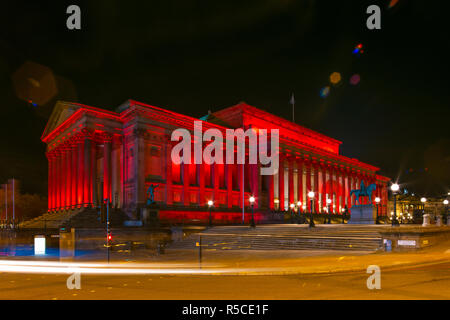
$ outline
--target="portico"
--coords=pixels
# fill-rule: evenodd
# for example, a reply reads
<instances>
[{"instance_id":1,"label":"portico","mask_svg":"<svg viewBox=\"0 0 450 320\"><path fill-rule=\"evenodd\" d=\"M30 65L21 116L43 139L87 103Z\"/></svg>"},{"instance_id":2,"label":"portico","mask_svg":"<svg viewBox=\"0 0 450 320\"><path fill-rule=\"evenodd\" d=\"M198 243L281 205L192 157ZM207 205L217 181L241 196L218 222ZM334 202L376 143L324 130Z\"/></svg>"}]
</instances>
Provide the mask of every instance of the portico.
<instances>
[{"instance_id":1,"label":"portico","mask_svg":"<svg viewBox=\"0 0 450 320\"><path fill-rule=\"evenodd\" d=\"M345 208L350 209L355 199L350 196L350 190L359 188L361 180L368 184L375 183L378 187L372 196L381 198L379 215L386 215L388 178L378 175L376 167L339 154L341 142L244 103L215 112L202 120L202 130L217 129L224 133L227 128L280 129L280 150L271 150L279 153L279 171L274 175L260 175L261 164L199 164L175 164L171 158L171 152L176 142L171 141L171 133L179 127L194 132L194 123L198 119L135 101L129 100L114 111L105 110L75 103L58 101L41 139L47 144L48 171L49 211L72 210L99 205L101 199L109 198L113 206L133 215L146 206L146 191L151 184L156 184L155 201L161 217L171 219L202 219L207 216L207 201L214 200L214 218L218 220L240 221L243 206L248 207L250 195L255 197L254 207L257 221L267 212L289 210L291 204L301 202L300 211L311 210L307 194L312 190L315 194L312 211L316 213L327 213L329 208L333 214L341 214ZM332 200L328 206L326 199Z\"/></svg>"}]
</instances>

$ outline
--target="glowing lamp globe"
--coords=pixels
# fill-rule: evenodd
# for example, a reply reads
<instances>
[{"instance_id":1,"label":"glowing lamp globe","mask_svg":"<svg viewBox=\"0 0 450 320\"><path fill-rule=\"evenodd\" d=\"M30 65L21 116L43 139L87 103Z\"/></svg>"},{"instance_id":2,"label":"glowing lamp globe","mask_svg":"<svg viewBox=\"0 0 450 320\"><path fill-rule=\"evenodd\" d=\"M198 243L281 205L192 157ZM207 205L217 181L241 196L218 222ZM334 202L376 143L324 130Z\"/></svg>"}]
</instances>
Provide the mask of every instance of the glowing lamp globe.
<instances>
[{"instance_id":1,"label":"glowing lamp globe","mask_svg":"<svg viewBox=\"0 0 450 320\"><path fill-rule=\"evenodd\" d=\"M250 203L252 203L252 205L255 201L255 197L251 196L249 199Z\"/></svg>"},{"instance_id":2,"label":"glowing lamp globe","mask_svg":"<svg viewBox=\"0 0 450 320\"><path fill-rule=\"evenodd\" d=\"M312 191L311 190L308 194L308 197L312 199L313 198L315 197L315 193Z\"/></svg>"},{"instance_id":3,"label":"glowing lamp globe","mask_svg":"<svg viewBox=\"0 0 450 320\"><path fill-rule=\"evenodd\" d=\"M378 196L377 198L376 196L375 201L377 204L380 203L381 200Z\"/></svg>"},{"instance_id":4,"label":"glowing lamp globe","mask_svg":"<svg viewBox=\"0 0 450 320\"><path fill-rule=\"evenodd\" d=\"M211 200L208 201L208 206L213 206L213 201Z\"/></svg>"},{"instance_id":5,"label":"glowing lamp globe","mask_svg":"<svg viewBox=\"0 0 450 320\"><path fill-rule=\"evenodd\" d=\"M448 205L449 203L449 201L447 200L445 200L443 201L444 205Z\"/></svg>"},{"instance_id":6,"label":"glowing lamp globe","mask_svg":"<svg viewBox=\"0 0 450 320\"><path fill-rule=\"evenodd\" d=\"M399 185L395 183L395 185L394 183L391 187L391 189L393 192L397 192L399 189Z\"/></svg>"},{"instance_id":7,"label":"glowing lamp globe","mask_svg":"<svg viewBox=\"0 0 450 320\"><path fill-rule=\"evenodd\" d=\"M291 203L290 206L291 209L294 209L295 205L294 203Z\"/></svg>"},{"instance_id":8,"label":"glowing lamp globe","mask_svg":"<svg viewBox=\"0 0 450 320\"><path fill-rule=\"evenodd\" d=\"M420 201L423 203L424 203L428 200L424 197L422 197Z\"/></svg>"},{"instance_id":9,"label":"glowing lamp globe","mask_svg":"<svg viewBox=\"0 0 450 320\"><path fill-rule=\"evenodd\" d=\"M332 200L331 199L327 199L326 202L327 204L331 204L332 202Z\"/></svg>"},{"instance_id":10,"label":"glowing lamp globe","mask_svg":"<svg viewBox=\"0 0 450 320\"><path fill-rule=\"evenodd\" d=\"M297 206L300 207L301 207L302 203L303 202L298 201L300 202L297 202Z\"/></svg>"}]
</instances>

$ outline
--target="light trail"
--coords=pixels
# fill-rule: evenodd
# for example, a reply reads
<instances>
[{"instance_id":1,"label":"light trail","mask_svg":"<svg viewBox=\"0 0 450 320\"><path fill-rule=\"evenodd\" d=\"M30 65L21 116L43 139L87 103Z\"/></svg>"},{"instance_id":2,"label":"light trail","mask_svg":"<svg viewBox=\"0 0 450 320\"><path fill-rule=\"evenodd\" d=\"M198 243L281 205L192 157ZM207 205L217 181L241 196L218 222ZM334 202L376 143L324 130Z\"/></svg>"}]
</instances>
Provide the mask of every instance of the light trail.
<instances>
[{"instance_id":1,"label":"light trail","mask_svg":"<svg viewBox=\"0 0 450 320\"><path fill-rule=\"evenodd\" d=\"M217 266L202 264L202 269L196 264L128 264L125 266L121 264L77 263L42 261L30 261L2 260L0 263L0 272L8 273L43 274L71 274L76 273L85 274L108 275L149 275L172 274L186 275L201 274L205 275L220 274L251 274L255 272L255 269L247 268L217 268ZM274 269L256 269L260 272L266 272Z\"/></svg>"}]
</instances>

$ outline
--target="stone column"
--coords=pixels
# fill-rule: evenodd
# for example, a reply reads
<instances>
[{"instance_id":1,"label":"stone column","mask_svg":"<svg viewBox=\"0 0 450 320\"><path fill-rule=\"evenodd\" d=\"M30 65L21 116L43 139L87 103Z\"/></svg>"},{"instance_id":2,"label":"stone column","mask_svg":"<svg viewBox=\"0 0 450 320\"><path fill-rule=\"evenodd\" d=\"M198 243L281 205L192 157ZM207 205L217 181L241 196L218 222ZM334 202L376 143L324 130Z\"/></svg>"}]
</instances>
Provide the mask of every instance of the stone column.
<instances>
[{"instance_id":1,"label":"stone column","mask_svg":"<svg viewBox=\"0 0 450 320\"><path fill-rule=\"evenodd\" d=\"M91 202L93 206L94 206L98 205L97 200L101 200L102 199L97 199L97 141L93 140L92 139L91 152L91 177L90 181L91 189L90 196L91 194Z\"/></svg>"},{"instance_id":2,"label":"stone column","mask_svg":"<svg viewBox=\"0 0 450 320\"><path fill-rule=\"evenodd\" d=\"M310 191L314 191L312 190L311 181L311 165L308 161L308 163L305 163L306 179L306 194L307 208L308 212L311 212L312 208L311 207L311 201L309 197L308 198L308 194Z\"/></svg>"},{"instance_id":3,"label":"stone column","mask_svg":"<svg viewBox=\"0 0 450 320\"><path fill-rule=\"evenodd\" d=\"M341 174L339 169L338 169L334 172L336 172L336 202L335 213L336 213L340 214L341 212L340 208L341 204L341 197L342 189L341 178Z\"/></svg>"},{"instance_id":4,"label":"stone column","mask_svg":"<svg viewBox=\"0 0 450 320\"><path fill-rule=\"evenodd\" d=\"M321 211L319 207L319 197L320 199L319 192L319 166L317 163L313 165L314 171L314 190L315 196L314 201L315 209L315 213L320 213Z\"/></svg>"},{"instance_id":5,"label":"stone column","mask_svg":"<svg viewBox=\"0 0 450 320\"><path fill-rule=\"evenodd\" d=\"M238 178L239 183L239 200L240 208L242 209L245 204L245 199L243 199L243 191L245 195L245 186L243 182L244 180L244 176L242 175L243 167L243 165L245 170L245 168L244 164L239 164L237 165L238 173L237 172L239 179ZM244 174L245 176L245 171ZM243 202L244 200L244 204Z\"/></svg>"},{"instance_id":6,"label":"stone column","mask_svg":"<svg viewBox=\"0 0 450 320\"><path fill-rule=\"evenodd\" d=\"M345 201L347 202L346 204L348 208L351 208L352 205L350 193L352 189L352 187L351 172L350 174L347 168L346 172L347 182L346 188L347 186L346 196L347 200Z\"/></svg>"},{"instance_id":7,"label":"stone column","mask_svg":"<svg viewBox=\"0 0 450 320\"><path fill-rule=\"evenodd\" d=\"M65 165L66 177L66 209L69 210L71 209L72 201L72 189L71 191L72 185L72 172L71 168L72 156L71 151L72 153L72 149L70 145L68 145L66 149L66 161Z\"/></svg>"},{"instance_id":8,"label":"stone column","mask_svg":"<svg viewBox=\"0 0 450 320\"><path fill-rule=\"evenodd\" d=\"M335 174L335 170L334 166L330 166L330 171L329 169L330 177L330 191L329 196L332 201L331 205L330 206L331 213L335 214L336 212L336 202L335 183L335 179L334 181Z\"/></svg>"},{"instance_id":9,"label":"stone column","mask_svg":"<svg viewBox=\"0 0 450 320\"><path fill-rule=\"evenodd\" d=\"M91 205L92 204L92 200L91 195L92 197L91 174L92 176L91 163L92 140L90 137L86 137L84 143L84 180L83 178L84 184L84 197L83 195L84 202L84 206L86 207Z\"/></svg>"},{"instance_id":10,"label":"stone column","mask_svg":"<svg viewBox=\"0 0 450 320\"><path fill-rule=\"evenodd\" d=\"M298 173L297 177L297 181L298 189L297 187L298 197L299 201L302 203L299 209L301 213L302 211L303 213L303 206L305 205L303 196L304 192L303 187L303 175L304 171L303 166L303 162L299 160L298 162L297 160L297 173Z\"/></svg>"},{"instance_id":11,"label":"stone column","mask_svg":"<svg viewBox=\"0 0 450 320\"><path fill-rule=\"evenodd\" d=\"M167 141L165 145L166 151L165 161L166 169L166 204L168 205L172 205L173 203L173 190L172 185L173 187L172 178L172 158L171 160L172 145L170 141Z\"/></svg>"},{"instance_id":12,"label":"stone column","mask_svg":"<svg viewBox=\"0 0 450 320\"><path fill-rule=\"evenodd\" d=\"M294 162L292 158L289 158L288 163L288 186L289 190L288 195L288 206L290 206L292 204L294 204Z\"/></svg>"},{"instance_id":13,"label":"stone column","mask_svg":"<svg viewBox=\"0 0 450 320\"><path fill-rule=\"evenodd\" d=\"M269 175L267 180L268 182L268 194L269 208L270 210L274 210L275 209L274 198L274 175Z\"/></svg>"},{"instance_id":14,"label":"stone column","mask_svg":"<svg viewBox=\"0 0 450 320\"><path fill-rule=\"evenodd\" d=\"M103 167L103 198L106 199L112 200L111 195L111 159L112 141L110 136L105 136L104 138ZM141 171L140 175L144 175L143 171L142 173ZM144 151L139 150L142 152Z\"/></svg>"},{"instance_id":15,"label":"stone column","mask_svg":"<svg viewBox=\"0 0 450 320\"><path fill-rule=\"evenodd\" d=\"M321 170L322 168L322 200L321 207L322 205L321 211L324 212L323 208L326 207L328 211L328 206L326 202L327 198L327 190L326 186L327 182L326 177L327 173L326 172L326 165L322 165Z\"/></svg>"},{"instance_id":16,"label":"stone column","mask_svg":"<svg viewBox=\"0 0 450 320\"><path fill-rule=\"evenodd\" d=\"M46 152L46 156L48 160L48 211L52 211L53 203L53 192L52 187L53 189L52 180L53 160L52 153L50 152Z\"/></svg>"},{"instance_id":17,"label":"stone column","mask_svg":"<svg viewBox=\"0 0 450 320\"><path fill-rule=\"evenodd\" d=\"M61 182L60 178L61 178L60 166L60 162L61 154L59 150L56 150L55 153L55 169L54 167L55 173L55 182L54 186L55 196L55 211L59 211L61 206Z\"/></svg>"},{"instance_id":18,"label":"stone column","mask_svg":"<svg viewBox=\"0 0 450 320\"><path fill-rule=\"evenodd\" d=\"M72 209L75 209L78 202L77 195L77 187L78 177L79 175L77 169L78 169L77 162L78 157L77 152L77 145L75 142L71 147L71 165L72 179L71 184L72 182L71 190L72 194L71 199L72 197Z\"/></svg>"},{"instance_id":19,"label":"stone column","mask_svg":"<svg viewBox=\"0 0 450 320\"><path fill-rule=\"evenodd\" d=\"M182 164L183 176L183 202L184 206L189 206L190 204L190 193L189 170L189 164L184 163Z\"/></svg>"},{"instance_id":20,"label":"stone column","mask_svg":"<svg viewBox=\"0 0 450 320\"><path fill-rule=\"evenodd\" d=\"M279 209L280 211L284 211L285 210L285 206L284 177L284 169L285 171L284 162L285 158L281 153L280 155L279 162L280 160L279 168L279 172L278 177L279 181L278 185L279 189Z\"/></svg>"},{"instance_id":21,"label":"stone column","mask_svg":"<svg viewBox=\"0 0 450 320\"><path fill-rule=\"evenodd\" d=\"M77 157L78 155L77 164L77 204L79 208L82 208L85 200L84 199L84 178L85 174L84 165L84 139L85 138L81 137L78 141L77 148Z\"/></svg>"},{"instance_id":22,"label":"stone column","mask_svg":"<svg viewBox=\"0 0 450 320\"><path fill-rule=\"evenodd\" d=\"M220 181L219 172L219 164L215 163L210 167L213 169L212 175L213 173L213 200L217 207L219 204L219 185Z\"/></svg>"},{"instance_id":23,"label":"stone column","mask_svg":"<svg viewBox=\"0 0 450 320\"><path fill-rule=\"evenodd\" d=\"M233 195L232 197L233 191L233 172L232 170L233 164L226 164L227 192L227 206L228 208L232 208L233 202ZM201 181L203 180L203 188L204 186L204 169L203 165L199 165L202 167L203 173L203 177Z\"/></svg>"},{"instance_id":24,"label":"stone column","mask_svg":"<svg viewBox=\"0 0 450 320\"><path fill-rule=\"evenodd\" d=\"M66 199L67 182L66 161L67 151L65 147L66 146L61 146L60 168L60 182L61 186L60 193L61 191L60 200L60 204L61 210L65 210L67 197Z\"/></svg>"}]
</instances>

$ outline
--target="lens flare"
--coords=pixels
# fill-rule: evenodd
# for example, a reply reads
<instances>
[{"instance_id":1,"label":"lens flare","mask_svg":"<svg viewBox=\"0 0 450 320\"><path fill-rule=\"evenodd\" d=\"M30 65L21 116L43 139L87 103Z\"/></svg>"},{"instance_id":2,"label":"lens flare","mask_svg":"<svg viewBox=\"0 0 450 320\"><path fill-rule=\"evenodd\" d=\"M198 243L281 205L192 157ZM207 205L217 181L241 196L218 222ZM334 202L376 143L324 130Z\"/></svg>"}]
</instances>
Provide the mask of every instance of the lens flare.
<instances>
[{"instance_id":1,"label":"lens flare","mask_svg":"<svg viewBox=\"0 0 450 320\"><path fill-rule=\"evenodd\" d=\"M350 84L353 85L358 85L360 81L360 75L358 74L354 74L350 79Z\"/></svg>"},{"instance_id":2,"label":"lens flare","mask_svg":"<svg viewBox=\"0 0 450 320\"><path fill-rule=\"evenodd\" d=\"M326 98L329 95L330 91L330 87L328 86L323 87L320 91L320 95L322 98Z\"/></svg>"},{"instance_id":3,"label":"lens flare","mask_svg":"<svg viewBox=\"0 0 450 320\"><path fill-rule=\"evenodd\" d=\"M333 72L330 76L330 82L335 85L339 83L341 80L341 74L338 72Z\"/></svg>"}]
</instances>

